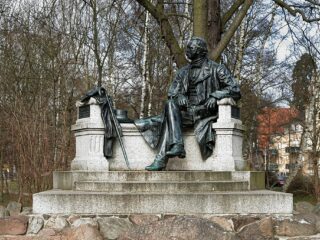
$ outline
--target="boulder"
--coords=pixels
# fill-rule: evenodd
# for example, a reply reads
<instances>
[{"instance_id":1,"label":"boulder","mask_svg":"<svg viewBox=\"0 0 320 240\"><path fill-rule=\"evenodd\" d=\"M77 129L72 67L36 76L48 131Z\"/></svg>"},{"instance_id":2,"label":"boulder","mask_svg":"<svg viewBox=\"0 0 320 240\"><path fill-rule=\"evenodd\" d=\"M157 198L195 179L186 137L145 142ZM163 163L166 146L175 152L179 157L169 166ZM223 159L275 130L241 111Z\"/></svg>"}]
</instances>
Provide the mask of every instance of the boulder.
<instances>
[{"instance_id":1,"label":"boulder","mask_svg":"<svg viewBox=\"0 0 320 240\"><path fill-rule=\"evenodd\" d=\"M6 207L0 205L0 218L4 218L10 216L10 214Z\"/></svg>"},{"instance_id":2,"label":"boulder","mask_svg":"<svg viewBox=\"0 0 320 240\"><path fill-rule=\"evenodd\" d=\"M161 240L173 239L186 240L194 239L201 240L213 239L226 240L236 240L238 239L234 233L224 231L219 225L207 219L200 218L189 216L178 216L158 221L145 225L136 226L132 229L122 234L117 240L133 240L131 239L140 240L156 240L154 239Z\"/></svg>"},{"instance_id":3,"label":"boulder","mask_svg":"<svg viewBox=\"0 0 320 240\"><path fill-rule=\"evenodd\" d=\"M138 225L143 225L151 223L159 220L159 216L155 215L147 215L138 214L134 215L131 215L130 214L129 219L133 224Z\"/></svg>"},{"instance_id":4,"label":"boulder","mask_svg":"<svg viewBox=\"0 0 320 240\"><path fill-rule=\"evenodd\" d=\"M49 237L57 235L57 232L53 229L49 228L45 228L41 230L38 234L38 236L46 238L50 238Z\"/></svg>"},{"instance_id":5,"label":"boulder","mask_svg":"<svg viewBox=\"0 0 320 240\"><path fill-rule=\"evenodd\" d=\"M96 227L94 227L88 224L83 224L76 228L69 229L62 235L62 239L73 240L103 240L103 238L101 234Z\"/></svg>"},{"instance_id":6,"label":"boulder","mask_svg":"<svg viewBox=\"0 0 320 240\"><path fill-rule=\"evenodd\" d=\"M320 215L320 203L318 203L318 205L317 203L315 207L314 207L312 212L315 214Z\"/></svg>"},{"instance_id":7,"label":"boulder","mask_svg":"<svg viewBox=\"0 0 320 240\"><path fill-rule=\"evenodd\" d=\"M220 227L226 231L230 232L234 231L233 221L230 219L228 219L223 217L219 217L213 216L214 217L210 217L209 220L219 225Z\"/></svg>"},{"instance_id":8,"label":"boulder","mask_svg":"<svg viewBox=\"0 0 320 240\"><path fill-rule=\"evenodd\" d=\"M117 239L121 233L128 231L133 227L133 225L128 219L113 217L107 217L105 218L98 218L98 222L100 231L101 232L103 237L107 239Z\"/></svg>"},{"instance_id":9,"label":"boulder","mask_svg":"<svg viewBox=\"0 0 320 240\"><path fill-rule=\"evenodd\" d=\"M232 221L234 226L234 230L237 231L244 226L249 224L260 220L261 219L260 217L250 216L238 216L231 218Z\"/></svg>"},{"instance_id":10,"label":"boulder","mask_svg":"<svg viewBox=\"0 0 320 240\"><path fill-rule=\"evenodd\" d=\"M315 207L315 206L308 202L297 202L295 205L295 211L299 212L300 213L312 213Z\"/></svg>"},{"instance_id":11,"label":"boulder","mask_svg":"<svg viewBox=\"0 0 320 240\"><path fill-rule=\"evenodd\" d=\"M304 220L300 220L300 221L286 219L286 220L279 221L275 224L278 226L274 229L276 229L276 235L283 236L293 237L294 236L307 236L316 234L316 228L315 224L310 223Z\"/></svg>"},{"instance_id":12,"label":"boulder","mask_svg":"<svg viewBox=\"0 0 320 240\"><path fill-rule=\"evenodd\" d=\"M90 218L80 218L78 219L77 219L73 222L71 226L75 228L79 227L79 226L88 224L89 225L98 229L98 223L96 219Z\"/></svg>"},{"instance_id":13,"label":"boulder","mask_svg":"<svg viewBox=\"0 0 320 240\"><path fill-rule=\"evenodd\" d=\"M0 235L21 235L26 233L28 224L28 217L24 216L11 216L9 217L0 219Z\"/></svg>"},{"instance_id":14,"label":"boulder","mask_svg":"<svg viewBox=\"0 0 320 240\"><path fill-rule=\"evenodd\" d=\"M7 210L9 211L10 215L11 216L15 216L20 214L22 208L22 204L14 201L10 201L12 202L9 202L7 206Z\"/></svg>"},{"instance_id":15,"label":"boulder","mask_svg":"<svg viewBox=\"0 0 320 240\"><path fill-rule=\"evenodd\" d=\"M309 213L305 214L299 214L294 216L294 220L296 220L298 222L302 222L306 221L307 222L315 225L317 233L320 233L320 216L314 213Z\"/></svg>"},{"instance_id":16,"label":"boulder","mask_svg":"<svg viewBox=\"0 0 320 240\"><path fill-rule=\"evenodd\" d=\"M80 216L78 215L70 215L67 219L67 220L71 226L74 222L75 221L78 219L80 219Z\"/></svg>"},{"instance_id":17,"label":"boulder","mask_svg":"<svg viewBox=\"0 0 320 240\"><path fill-rule=\"evenodd\" d=\"M67 221L64 217L60 216L53 216L49 218L45 224L45 228L52 228L58 231L60 231L67 227L69 226L67 225L69 225Z\"/></svg>"},{"instance_id":18,"label":"boulder","mask_svg":"<svg viewBox=\"0 0 320 240\"><path fill-rule=\"evenodd\" d=\"M29 218L29 222L28 227L27 234L37 234L42 228L44 224L44 220L43 218L38 216L34 216Z\"/></svg>"},{"instance_id":19,"label":"boulder","mask_svg":"<svg viewBox=\"0 0 320 240\"><path fill-rule=\"evenodd\" d=\"M273 225L271 217L267 217L255 222L248 224L239 229L238 236L243 240L269 240L274 239Z\"/></svg>"}]
</instances>

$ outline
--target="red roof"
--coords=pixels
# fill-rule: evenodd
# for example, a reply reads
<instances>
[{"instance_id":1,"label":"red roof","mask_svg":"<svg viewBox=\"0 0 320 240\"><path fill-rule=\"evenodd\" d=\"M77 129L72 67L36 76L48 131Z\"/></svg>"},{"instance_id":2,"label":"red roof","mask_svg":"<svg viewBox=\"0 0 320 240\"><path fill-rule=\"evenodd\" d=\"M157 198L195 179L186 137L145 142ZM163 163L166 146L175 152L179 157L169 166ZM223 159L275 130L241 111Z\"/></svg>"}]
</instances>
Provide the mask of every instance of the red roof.
<instances>
[{"instance_id":1,"label":"red roof","mask_svg":"<svg viewBox=\"0 0 320 240\"><path fill-rule=\"evenodd\" d=\"M276 134L283 134L284 130L283 126L294 121L295 119L299 119L299 111L293 108L264 108L261 114L257 116L258 124L258 134L259 146L260 148L264 148L268 147L271 135Z\"/></svg>"}]
</instances>

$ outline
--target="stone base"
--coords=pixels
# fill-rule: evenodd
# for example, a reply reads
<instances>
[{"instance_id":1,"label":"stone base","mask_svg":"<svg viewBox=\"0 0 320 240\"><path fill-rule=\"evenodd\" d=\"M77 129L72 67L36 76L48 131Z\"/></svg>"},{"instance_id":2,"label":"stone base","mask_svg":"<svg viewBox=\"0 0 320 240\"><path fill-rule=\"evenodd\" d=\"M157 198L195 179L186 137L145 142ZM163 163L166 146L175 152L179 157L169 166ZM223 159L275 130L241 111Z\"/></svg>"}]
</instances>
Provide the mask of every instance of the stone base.
<instances>
[{"instance_id":1,"label":"stone base","mask_svg":"<svg viewBox=\"0 0 320 240\"><path fill-rule=\"evenodd\" d=\"M52 190L33 195L33 213L40 214L88 214L92 213L99 214L291 214L293 206L292 195L283 193L268 191L232 192L191 193L168 194L156 193L133 193L129 194L125 193L88 192Z\"/></svg>"},{"instance_id":2,"label":"stone base","mask_svg":"<svg viewBox=\"0 0 320 240\"><path fill-rule=\"evenodd\" d=\"M200 183L214 181L212 182L225 181L244 181L248 183L246 190L263 190L265 185L265 173L257 171L242 171L226 172L220 171L216 172L210 171L163 171L159 172L137 171L55 171L53 174L53 188L63 190L75 190L76 183L85 182L110 182L114 183L129 182L168 182L196 182Z\"/></svg>"},{"instance_id":3,"label":"stone base","mask_svg":"<svg viewBox=\"0 0 320 240\"><path fill-rule=\"evenodd\" d=\"M252 214L291 214L293 206L291 194L268 191L264 190L264 172L223 172L201 171L170 171L158 172L136 171L110 171L100 172L75 171L71 172L54 172L54 190L33 194L33 212L39 214L135 214Z\"/></svg>"}]
</instances>

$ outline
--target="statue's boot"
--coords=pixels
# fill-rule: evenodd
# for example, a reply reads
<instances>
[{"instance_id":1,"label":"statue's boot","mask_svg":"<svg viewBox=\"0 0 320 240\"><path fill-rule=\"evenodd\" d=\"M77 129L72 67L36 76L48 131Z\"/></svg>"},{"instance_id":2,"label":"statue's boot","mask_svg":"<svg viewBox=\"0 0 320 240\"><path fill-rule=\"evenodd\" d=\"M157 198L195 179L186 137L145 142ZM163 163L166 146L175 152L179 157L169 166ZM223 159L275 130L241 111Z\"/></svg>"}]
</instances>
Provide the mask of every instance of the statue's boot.
<instances>
[{"instance_id":1,"label":"statue's boot","mask_svg":"<svg viewBox=\"0 0 320 240\"><path fill-rule=\"evenodd\" d=\"M166 167L166 163L167 165L168 160L167 156L163 156L157 155L153 163L150 165L144 168L149 171L161 171L165 169Z\"/></svg>"},{"instance_id":2,"label":"statue's boot","mask_svg":"<svg viewBox=\"0 0 320 240\"><path fill-rule=\"evenodd\" d=\"M184 145L182 144L174 144L169 151L166 152L166 156L170 158L174 157L185 158L186 154L184 147Z\"/></svg>"}]
</instances>

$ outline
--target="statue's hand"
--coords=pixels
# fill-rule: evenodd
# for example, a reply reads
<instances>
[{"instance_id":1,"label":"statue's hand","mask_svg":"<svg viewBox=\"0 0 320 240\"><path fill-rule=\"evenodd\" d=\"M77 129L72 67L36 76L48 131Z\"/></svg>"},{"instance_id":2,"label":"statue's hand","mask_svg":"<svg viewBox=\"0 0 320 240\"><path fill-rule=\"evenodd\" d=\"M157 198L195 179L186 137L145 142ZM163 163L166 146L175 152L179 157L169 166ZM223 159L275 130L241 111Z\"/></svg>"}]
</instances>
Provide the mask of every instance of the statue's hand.
<instances>
[{"instance_id":1,"label":"statue's hand","mask_svg":"<svg viewBox=\"0 0 320 240\"><path fill-rule=\"evenodd\" d=\"M186 96L185 96L181 94L179 94L177 100L178 105L181 106L187 106L187 100Z\"/></svg>"},{"instance_id":2,"label":"statue's hand","mask_svg":"<svg viewBox=\"0 0 320 240\"><path fill-rule=\"evenodd\" d=\"M217 104L217 100L213 97L210 97L204 105L205 105L207 109L213 109L215 108Z\"/></svg>"}]
</instances>

